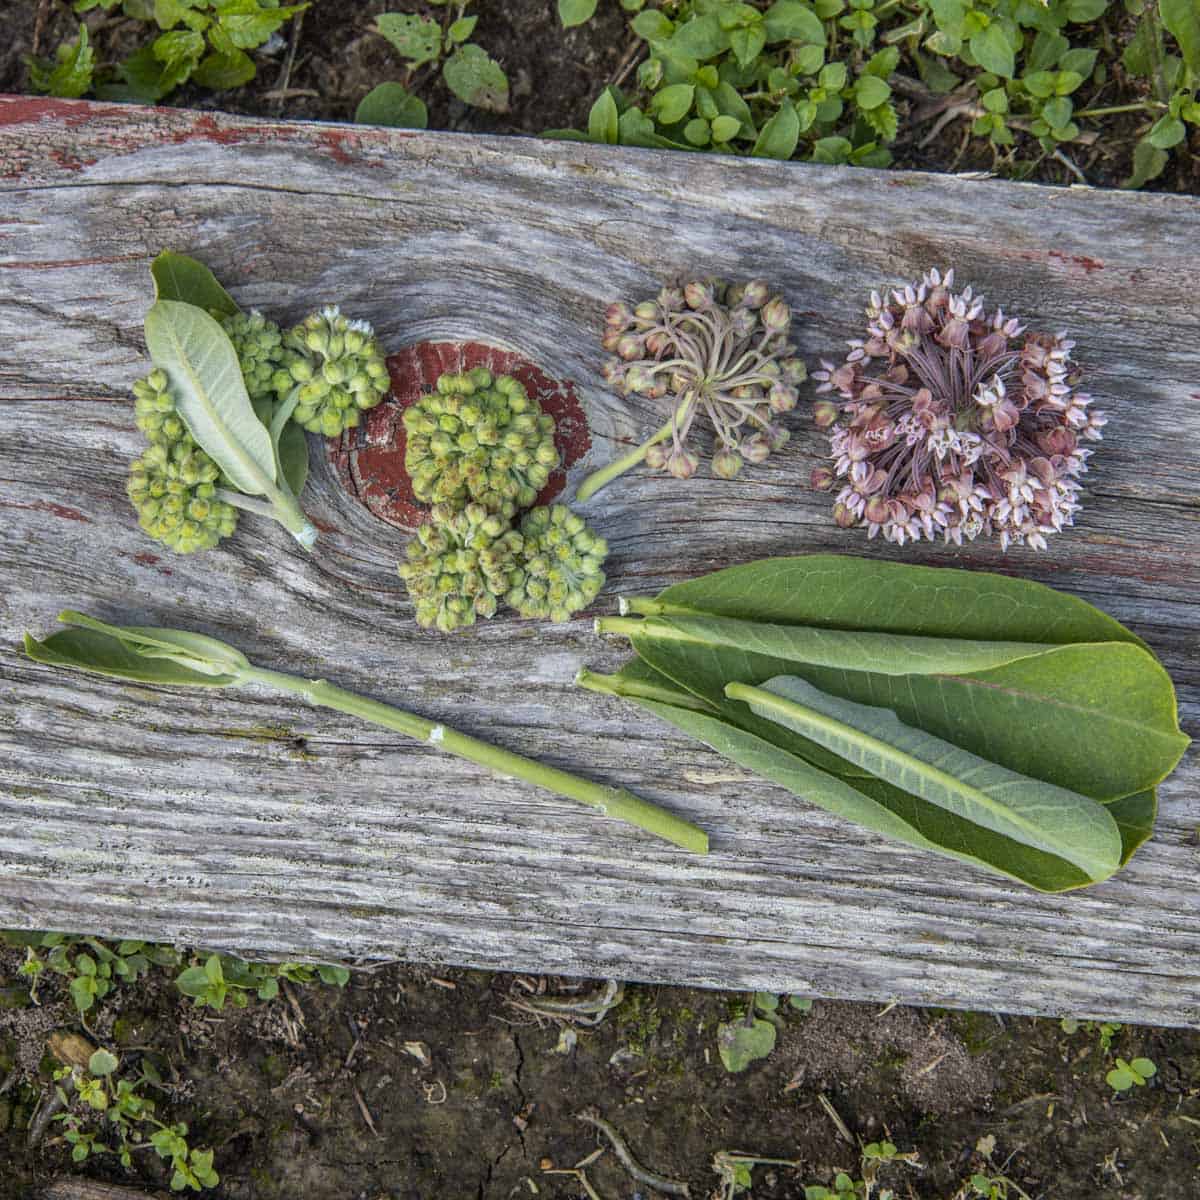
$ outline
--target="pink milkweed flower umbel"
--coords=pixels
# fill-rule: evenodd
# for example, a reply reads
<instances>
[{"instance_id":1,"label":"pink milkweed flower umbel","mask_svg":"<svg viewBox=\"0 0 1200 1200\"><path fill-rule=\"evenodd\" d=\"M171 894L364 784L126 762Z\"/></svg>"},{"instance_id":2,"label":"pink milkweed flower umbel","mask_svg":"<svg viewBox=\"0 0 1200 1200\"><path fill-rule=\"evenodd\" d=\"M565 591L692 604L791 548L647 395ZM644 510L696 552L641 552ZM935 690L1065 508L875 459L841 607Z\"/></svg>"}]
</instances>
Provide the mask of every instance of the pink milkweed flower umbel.
<instances>
[{"instance_id":1,"label":"pink milkweed flower umbel","mask_svg":"<svg viewBox=\"0 0 1200 1200\"><path fill-rule=\"evenodd\" d=\"M900 544L939 536L958 545L984 534L998 536L1004 549L1013 544L1044 550L1047 536L1073 524L1083 474L1092 451L1081 443L1100 440L1105 418L1076 387L1080 377L1069 355L1075 344L1064 334L1027 333L1022 323L998 309L989 314L970 287L953 292L954 272L933 269L918 283L893 290L886 299L873 291L867 310L867 337L853 340L844 364L824 362L814 376L820 393L836 393L841 400L820 399L813 407L816 424L829 431L832 466L817 467L810 482L822 491L838 488L832 516L840 527L866 526L869 535Z\"/></svg>"}]
</instances>

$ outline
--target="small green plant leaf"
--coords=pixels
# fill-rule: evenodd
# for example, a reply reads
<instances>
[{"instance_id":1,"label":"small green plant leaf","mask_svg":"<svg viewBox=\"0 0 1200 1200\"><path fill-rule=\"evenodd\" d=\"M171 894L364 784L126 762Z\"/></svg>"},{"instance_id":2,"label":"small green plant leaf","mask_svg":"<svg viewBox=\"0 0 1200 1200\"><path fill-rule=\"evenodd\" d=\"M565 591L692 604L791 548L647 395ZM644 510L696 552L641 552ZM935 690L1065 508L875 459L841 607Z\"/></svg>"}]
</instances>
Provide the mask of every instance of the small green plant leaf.
<instances>
[{"instance_id":1,"label":"small green plant leaf","mask_svg":"<svg viewBox=\"0 0 1200 1200\"><path fill-rule=\"evenodd\" d=\"M1001 25L997 22L993 22L985 28L971 37L969 43L971 51L975 58L984 69L1005 78L1012 78L1015 70L1015 58L1013 48Z\"/></svg>"},{"instance_id":2,"label":"small green plant leaf","mask_svg":"<svg viewBox=\"0 0 1200 1200\"><path fill-rule=\"evenodd\" d=\"M891 94L891 88L883 79L871 74L863 74L858 77L855 84L855 99L860 109L867 110L873 109L886 102Z\"/></svg>"},{"instance_id":3,"label":"small green plant leaf","mask_svg":"<svg viewBox=\"0 0 1200 1200\"><path fill-rule=\"evenodd\" d=\"M1168 152L1156 146L1147 138L1143 138L1135 145L1131 173L1121 186L1127 189L1136 189L1161 175L1169 160Z\"/></svg>"},{"instance_id":4,"label":"small green plant leaf","mask_svg":"<svg viewBox=\"0 0 1200 1200\"><path fill-rule=\"evenodd\" d=\"M119 1061L116 1056L104 1049L98 1049L89 1057L88 1070L93 1076L102 1077L110 1075L118 1069Z\"/></svg>"},{"instance_id":5,"label":"small green plant leaf","mask_svg":"<svg viewBox=\"0 0 1200 1200\"><path fill-rule=\"evenodd\" d=\"M503 69L480 46L469 44L459 48L443 65L443 76L448 87L464 103L490 111L501 113L508 111L509 83Z\"/></svg>"},{"instance_id":6,"label":"small green plant leaf","mask_svg":"<svg viewBox=\"0 0 1200 1200\"><path fill-rule=\"evenodd\" d=\"M783 100L779 109L763 126L754 145L752 152L752 156L786 160L790 159L795 152L801 131L799 119L795 107L790 100Z\"/></svg>"},{"instance_id":7,"label":"small green plant leaf","mask_svg":"<svg viewBox=\"0 0 1200 1200\"><path fill-rule=\"evenodd\" d=\"M386 82L376 86L362 99L357 107L354 119L356 123L399 128L427 129L428 123L428 111L423 101L397 82Z\"/></svg>"},{"instance_id":8,"label":"small green plant leaf","mask_svg":"<svg viewBox=\"0 0 1200 1200\"><path fill-rule=\"evenodd\" d=\"M235 48L227 52L211 53L202 59L191 73L191 80L201 86L216 90L223 90L239 87L255 79L256 69L253 60L241 49Z\"/></svg>"},{"instance_id":9,"label":"small green plant leaf","mask_svg":"<svg viewBox=\"0 0 1200 1200\"><path fill-rule=\"evenodd\" d=\"M768 44L783 41L807 43L824 47L826 40L825 30L820 19L810 6L797 0L777 0L763 15L762 25Z\"/></svg>"},{"instance_id":10,"label":"small green plant leaf","mask_svg":"<svg viewBox=\"0 0 1200 1200\"><path fill-rule=\"evenodd\" d=\"M694 85L681 83L668 86L656 93L651 102L651 107L662 125L672 125L683 119L691 109L695 92Z\"/></svg>"},{"instance_id":11,"label":"small green plant leaf","mask_svg":"<svg viewBox=\"0 0 1200 1200\"><path fill-rule=\"evenodd\" d=\"M441 53L442 31L438 21L410 14L389 12L380 14L376 19L376 25L380 34L387 39L403 58L413 67L438 60Z\"/></svg>"},{"instance_id":12,"label":"small green plant leaf","mask_svg":"<svg viewBox=\"0 0 1200 1200\"><path fill-rule=\"evenodd\" d=\"M988 830L1037 850L1064 858L1096 880L1104 879L1121 865L1121 838L1115 822L1103 805L1085 796L1011 771L902 722L892 710L852 703L823 693L799 677L780 676L765 682L761 689L733 683L725 689L732 698L745 700L758 715L796 731L888 783Z\"/></svg>"},{"instance_id":13,"label":"small green plant leaf","mask_svg":"<svg viewBox=\"0 0 1200 1200\"><path fill-rule=\"evenodd\" d=\"M558 12L563 28L569 28L586 23L594 14L599 0L558 0Z\"/></svg>"},{"instance_id":14,"label":"small green plant leaf","mask_svg":"<svg viewBox=\"0 0 1200 1200\"><path fill-rule=\"evenodd\" d=\"M1200 85L1200 8L1196 7L1195 0L1158 0L1158 11L1166 29L1180 46L1181 53L1195 81L1195 85Z\"/></svg>"},{"instance_id":15,"label":"small green plant leaf","mask_svg":"<svg viewBox=\"0 0 1200 1200\"><path fill-rule=\"evenodd\" d=\"M592 106L588 121L588 134L594 141L615 146L619 141L619 112L612 88L606 87Z\"/></svg>"},{"instance_id":16,"label":"small green plant leaf","mask_svg":"<svg viewBox=\"0 0 1200 1200\"><path fill-rule=\"evenodd\" d=\"M35 91L43 92L59 98L78 98L84 96L92 86L95 63L94 53L90 46L87 27L81 21L77 40L60 51L55 62L26 58L30 73L31 83Z\"/></svg>"},{"instance_id":17,"label":"small green plant leaf","mask_svg":"<svg viewBox=\"0 0 1200 1200\"><path fill-rule=\"evenodd\" d=\"M157 300L173 300L193 305L209 312L215 311L222 316L236 315L241 309L219 282L209 268L194 258L170 251L163 251L153 261L151 271Z\"/></svg>"},{"instance_id":18,"label":"small green plant leaf","mask_svg":"<svg viewBox=\"0 0 1200 1200\"><path fill-rule=\"evenodd\" d=\"M478 21L478 16L460 17L452 23L447 30L447 37L450 43L455 45L465 43L470 37Z\"/></svg>"},{"instance_id":19,"label":"small green plant leaf","mask_svg":"<svg viewBox=\"0 0 1200 1200\"><path fill-rule=\"evenodd\" d=\"M265 494L276 479L275 459L269 436L252 409L234 347L219 323L198 307L176 301L158 300L145 318L145 335L151 358L169 377L178 412L199 446L215 461L235 488L250 495Z\"/></svg>"},{"instance_id":20,"label":"small green plant leaf","mask_svg":"<svg viewBox=\"0 0 1200 1200\"><path fill-rule=\"evenodd\" d=\"M717 1030L718 1053L725 1068L729 1073L737 1073L744 1070L753 1062L769 1056L775 1045L777 1034L775 1026L767 1020L756 1018L750 1026L740 1019L719 1024Z\"/></svg>"}]
</instances>

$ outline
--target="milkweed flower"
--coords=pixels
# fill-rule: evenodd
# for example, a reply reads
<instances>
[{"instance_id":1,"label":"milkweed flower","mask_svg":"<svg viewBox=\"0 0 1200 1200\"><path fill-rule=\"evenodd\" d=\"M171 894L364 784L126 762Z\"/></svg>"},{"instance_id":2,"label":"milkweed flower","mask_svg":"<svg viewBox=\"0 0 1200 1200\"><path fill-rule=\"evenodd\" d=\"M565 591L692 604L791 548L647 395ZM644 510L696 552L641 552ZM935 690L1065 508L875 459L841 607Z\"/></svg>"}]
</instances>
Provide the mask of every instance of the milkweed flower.
<instances>
[{"instance_id":1,"label":"milkweed flower","mask_svg":"<svg viewBox=\"0 0 1200 1200\"><path fill-rule=\"evenodd\" d=\"M1081 443L1100 440L1106 420L1076 388L1080 376L1069 358L1075 343L1061 334L1027 333L1020 321L998 309L989 314L970 286L954 293L954 272L930 270L919 283L893 290L886 299L873 291L867 310L867 337L849 341L849 354L840 366L824 360L814 376L821 394L836 393L840 400L821 399L814 406L815 423L829 432L832 464L813 471L812 487L836 491L833 521L842 528L865 526L869 534L899 544L938 537L958 545L984 534L998 536L1004 549L1013 544L1044 550L1047 536L1073 524L1080 487L1092 451Z\"/></svg>"}]
</instances>

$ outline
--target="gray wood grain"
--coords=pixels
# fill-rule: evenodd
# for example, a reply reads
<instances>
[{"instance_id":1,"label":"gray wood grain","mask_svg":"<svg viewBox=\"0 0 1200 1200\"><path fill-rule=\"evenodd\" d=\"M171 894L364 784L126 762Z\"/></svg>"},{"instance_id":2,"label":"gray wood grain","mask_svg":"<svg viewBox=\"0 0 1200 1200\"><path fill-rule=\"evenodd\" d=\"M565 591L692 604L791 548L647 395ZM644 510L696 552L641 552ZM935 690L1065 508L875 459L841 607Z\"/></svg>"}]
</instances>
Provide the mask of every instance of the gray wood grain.
<instances>
[{"instance_id":1,"label":"gray wood grain","mask_svg":"<svg viewBox=\"0 0 1200 1200\"><path fill-rule=\"evenodd\" d=\"M292 321L328 299L373 322L391 349L425 338L469 337L518 349L555 377L574 380L592 425L593 450L573 479L650 431L662 416L604 390L596 331L608 300L645 298L676 274L766 275L788 294L810 362L855 335L866 290L943 264L1036 327L1067 328L1110 422L1088 478L1082 519L1041 554L982 545L896 550L831 526L828 500L805 485L823 440L799 412L787 450L731 483L699 477L683 485L639 471L598 494L584 511L611 543L610 581L596 609L721 566L774 554L829 550L999 570L1048 582L1104 607L1148 640L1174 675L1187 730L1200 726L1200 307L1200 204L1193 200L505 139L253 121L187 112L0 98L0 927L62 928L291 956L393 956L453 964L1176 1024L1200 1022L1200 776L1194 751L1162 789L1157 833L1128 869L1103 885L1055 899L877 839L755 779L633 709L572 687L577 667L615 668L625 655L592 635L590 617L560 627L505 616L453 637L420 632L394 568L405 534L372 518L319 459L304 505L327 531L307 558L282 529L247 518L225 547L203 556L173 557L139 533L123 493L127 462L139 451L128 385L146 369L140 324L150 295L149 261L163 246L201 256L244 304ZM122 621L173 624L226 637L264 665L315 674L596 778L621 783L696 820L712 834L713 854L696 860L581 808L335 714L298 707L264 692L184 693L74 676L28 663L15 649L23 630L46 631L66 605Z\"/></svg>"}]
</instances>

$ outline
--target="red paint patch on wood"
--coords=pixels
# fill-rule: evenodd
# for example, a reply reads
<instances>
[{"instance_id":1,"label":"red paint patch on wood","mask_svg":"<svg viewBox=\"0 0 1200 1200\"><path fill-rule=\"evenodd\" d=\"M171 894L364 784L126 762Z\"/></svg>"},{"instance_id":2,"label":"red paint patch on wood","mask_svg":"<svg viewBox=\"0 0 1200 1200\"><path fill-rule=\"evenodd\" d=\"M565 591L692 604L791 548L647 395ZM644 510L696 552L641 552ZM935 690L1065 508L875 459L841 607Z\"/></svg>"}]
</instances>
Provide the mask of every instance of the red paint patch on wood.
<instances>
[{"instance_id":1,"label":"red paint patch on wood","mask_svg":"<svg viewBox=\"0 0 1200 1200\"><path fill-rule=\"evenodd\" d=\"M45 500L40 500L29 503L0 501L0 507L16 508L21 510L47 512L59 518L85 523L91 523L90 519L79 510Z\"/></svg>"},{"instance_id":2,"label":"red paint patch on wood","mask_svg":"<svg viewBox=\"0 0 1200 1200\"><path fill-rule=\"evenodd\" d=\"M16 125L52 119L61 122L68 127L76 127L89 122L103 115L104 106L87 101L15 96L0 96L0 126Z\"/></svg>"},{"instance_id":3,"label":"red paint patch on wood","mask_svg":"<svg viewBox=\"0 0 1200 1200\"><path fill-rule=\"evenodd\" d=\"M1059 251L1052 250L1048 252L1048 257L1080 267L1089 275L1093 272L1104 269L1104 262L1087 256L1071 256Z\"/></svg>"},{"instance_id":4,"label":"red paint patch on wood","mask_svg":"<svg viewBox=\"0 0 1200 1200\"><path fill-rule=\"evenodd\" d=\"M134 563L140 566L151 568L161 575L170 576L174 573L170 568L159 565L161 561L160 556L146 551L134 553L123 551L117 551L118 556L131 559Z\"/></svg>"},{"instance_id":5,"label":"red paint patch on wood","mask_svg":"<svg viewBox=\"0 0 1200 1200\"><path fill-rule=\"evenodd\" d=\"M378 407L365 414L362 424L328 444L328 456L344 487L379 519L408 531L417 528L427 517L428 509L415 498L404 463L406 438L402 412L422 395L432 391L440 374L485 367L496 375L507 374L517 379L556 422L555 442L561 461L535 502L540 505L552 502L563 491L567 470L581 459L592 446L586 418L572 382L555 380L520 354L482 343L421 342L390 356L387 361L392 381L392 394Z\"/></svg>"}]
</instances>

